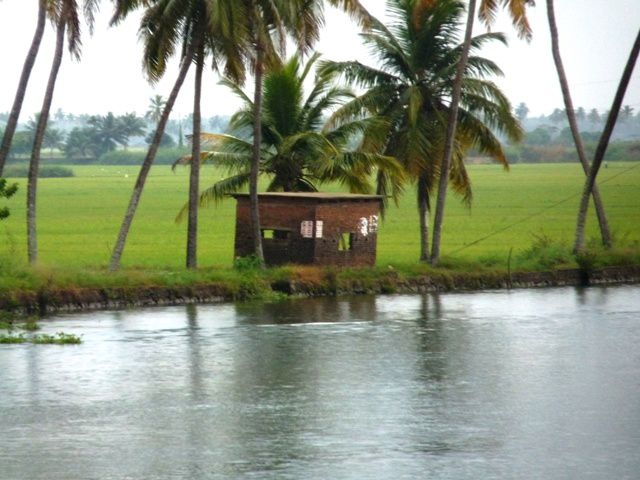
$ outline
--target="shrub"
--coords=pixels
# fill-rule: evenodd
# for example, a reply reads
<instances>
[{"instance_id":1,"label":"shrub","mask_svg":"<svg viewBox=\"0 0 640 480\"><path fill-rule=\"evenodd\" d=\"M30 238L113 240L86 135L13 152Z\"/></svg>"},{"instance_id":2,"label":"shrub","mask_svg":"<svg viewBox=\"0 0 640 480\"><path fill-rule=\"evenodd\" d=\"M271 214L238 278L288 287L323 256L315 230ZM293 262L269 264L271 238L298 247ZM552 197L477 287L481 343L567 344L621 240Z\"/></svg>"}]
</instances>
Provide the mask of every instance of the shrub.
<instances>
[{"instance_id":1,"label":"shrub","mask_svg":"<svg viewBox=\"0 0 640 480\"><path fill-rule=\"evenodd\" d=\"M116 150L102 155L99 159L98 163L105 165L141 165L147 153L147 150ZM154 163L158 165L171 165L179 158L187 154L190 150L183 148L162 148L158 150Z\"/></svg>"},{"instance_id":2,"label":"shrub","mask_svg":"<svg viewBox=\"0 0 640 480\"><path fill-rule=\"evenodd\" d=\"M38 178L60 178L73 177L75 176L73 170L67 167L57 166L50 166L48 165L39 167ZM21 164L19 165L10 165L5 168L4 175L8 178L28 178L29 165Z\"/></svg>"}]
</instances>

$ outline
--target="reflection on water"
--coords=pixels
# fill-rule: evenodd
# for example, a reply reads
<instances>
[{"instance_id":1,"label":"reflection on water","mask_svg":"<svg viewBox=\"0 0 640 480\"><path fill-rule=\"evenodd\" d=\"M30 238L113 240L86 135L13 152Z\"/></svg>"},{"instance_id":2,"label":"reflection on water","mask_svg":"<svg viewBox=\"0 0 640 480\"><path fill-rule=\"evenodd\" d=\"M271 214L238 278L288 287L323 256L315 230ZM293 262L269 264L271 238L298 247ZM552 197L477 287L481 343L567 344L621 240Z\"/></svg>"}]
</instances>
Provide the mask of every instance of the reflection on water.
<instances>
[{"instance_id":1,"label":"reflection on water","mask_svg":"<svg viewBox=\"0 0 640 480\"><path fill-rule=\"evenodd\" d=\"M56 317L45 323L45 333L63 330L83 335L81 346L0 346L0 479L130 479L289 478L294 479L379 478L636 478L640 468L640 287L613 288L528 290L505 292L313 299L279 303L181 307L127 312L105 312Z\"/></svg>"}]
</instances>

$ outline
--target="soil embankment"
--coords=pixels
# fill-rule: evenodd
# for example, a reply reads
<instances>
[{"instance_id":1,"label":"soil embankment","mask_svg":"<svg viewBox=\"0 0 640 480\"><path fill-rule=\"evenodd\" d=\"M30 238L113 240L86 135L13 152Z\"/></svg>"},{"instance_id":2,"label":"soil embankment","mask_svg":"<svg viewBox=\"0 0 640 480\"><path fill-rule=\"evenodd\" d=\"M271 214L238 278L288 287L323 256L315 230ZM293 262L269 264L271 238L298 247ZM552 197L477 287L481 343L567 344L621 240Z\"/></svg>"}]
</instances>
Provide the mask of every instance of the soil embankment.
<instances>
[{"instance_id":1,"label":"soil embankment","mask_svg":"<svg viewBox=\"0 0 640 480\"><path fill-rule=\"evenodd\" d=\"M202 283L189 286L139 286L96 288L66 288L47 287L32 291L18 291L6 292L0 296L0 310L42 314L87 310L132 308L203 303L216 303L287 296L305 296L406 293L424 293L434 291L462 291L563 286L578 286L635 283L640 283L640 266L616 266L587 271L578 269L569 269L540 272L480 272L476 273L443 271L407 276L393 270L359 275L353 272L347 277L333 270L317 271L315 275L293 275L289 278L262 281L261 287L243 288L233 287L222 282L214 283Z\"/></svg>"}]
</instances>

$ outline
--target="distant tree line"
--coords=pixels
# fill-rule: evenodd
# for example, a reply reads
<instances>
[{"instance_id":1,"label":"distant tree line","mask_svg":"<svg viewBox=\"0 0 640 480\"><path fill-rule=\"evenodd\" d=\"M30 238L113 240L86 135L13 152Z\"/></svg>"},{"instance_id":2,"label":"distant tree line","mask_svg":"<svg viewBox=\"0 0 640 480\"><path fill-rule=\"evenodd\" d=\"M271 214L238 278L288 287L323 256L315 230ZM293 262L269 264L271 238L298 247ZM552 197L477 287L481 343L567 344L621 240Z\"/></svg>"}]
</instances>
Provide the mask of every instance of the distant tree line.
<instances>
[{"instance_id":1,"label":"distant tree line","mask_svg":"<svg viewBox=\"0 0 640 480\"><path fill-rule=\"evenodd\" d=\"M152 142L153 125L157 120L157 109L162 107L164 101L161 96L157 95L151 98L149 109L143 118L134 113L117 116L110 112L105 115L74 114L58 109L47 123L42 146L45 155L54 158L60 157L71 163L78 161L108 163L139 164L144 157L144 153L127 150L129 146L145 147ZM184 120L170 120L160 143L161 149L176 149L181 152L170 158L161 158L161 163L171 163L184 153L184 137L192 132L189 127L183 130L183 124L188 126L191 120L188 115ZM21 124L14 135L10 151L10 161L18 161L32 152L39 114L37 114L25 124ZM220 133L226 130L229 120L229 116L213 116L203 122L209 132ZM4 134L3 125L10 115L4 111L0 116L0 137Z\"/></svg>"}]
</instances>

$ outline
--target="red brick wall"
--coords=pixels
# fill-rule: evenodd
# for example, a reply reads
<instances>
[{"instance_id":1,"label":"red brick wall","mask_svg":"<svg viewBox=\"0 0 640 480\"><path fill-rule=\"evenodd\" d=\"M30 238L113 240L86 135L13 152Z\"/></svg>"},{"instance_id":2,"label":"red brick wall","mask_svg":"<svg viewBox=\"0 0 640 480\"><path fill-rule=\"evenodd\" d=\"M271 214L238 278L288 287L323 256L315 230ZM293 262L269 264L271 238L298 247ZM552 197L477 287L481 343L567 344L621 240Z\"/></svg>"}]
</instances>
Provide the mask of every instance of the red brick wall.
<instances>
[{"instance_id":1,"label":"red brick wall","mask_svg":"<svg viewBox=\"0 0 640 480\"><path fill-rule=\"evenodd\" d=\"M358 231L358 223L361 217L368 219L373 215L379 215L379 200L337 201L339 200L326 201L311 199L279 197L261 199L260 204L261 229L285 229L291 231L289 241L263 240L266 262L271 265L287 263L339 265L375 265L377 232L372 232L365 236ZM236 257L251 255L253 251L249 203L248 197L238 197L237 202L237 214L235 248ZM302 238L300 229L302 221L318 221L323 220L323 238ZM353 233L352 249L347 251L339 251L339 239L342 233Z\"/></svg>"}]
</instances>

